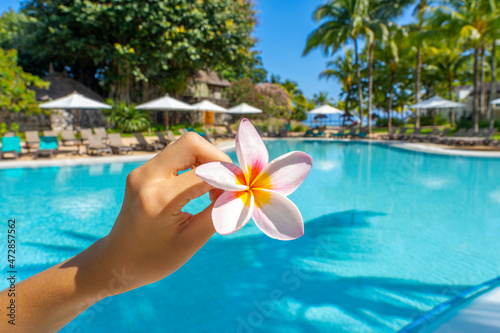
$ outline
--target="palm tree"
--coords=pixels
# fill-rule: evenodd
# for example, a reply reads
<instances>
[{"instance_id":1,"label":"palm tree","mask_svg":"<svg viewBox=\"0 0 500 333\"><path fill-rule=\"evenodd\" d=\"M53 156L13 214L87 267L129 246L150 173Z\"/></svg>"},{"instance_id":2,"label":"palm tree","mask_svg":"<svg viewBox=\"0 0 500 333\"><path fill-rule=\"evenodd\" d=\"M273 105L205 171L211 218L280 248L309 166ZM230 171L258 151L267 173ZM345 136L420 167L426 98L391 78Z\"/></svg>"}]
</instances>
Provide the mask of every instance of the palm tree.
<instances>
[{"instance_id":1,"label":"palm tree","mask_svg":"<svg viewBox=\"0 0 500 333\"><path fill-rule=\"evenodd\" d=\"M462 46L457 39L453 40L449 39L435 47L431 47L432 56L430 56L431 60L429 62L433 64L429 66L430 70L435 72L436 77L439 82L445 81L447 85L448 99L453 100L452 86L464 64L470 59L463 55ZM451 118L451 122L452 126L455 126L456 117L455 116L455 109L452 109Z\"/></svg>"},{"instance_id":2,"label":"palm tree","mask_svg":"<svg viewBox=\"0 0 500 333\"><path fill-rule=\"evenodd\" d=\"M496 11L493 1L461 0L451 0L449 5L440 7L435 16L436 24L440 24L451 35L459 35L464 45L468 45L473 49L474 65L474 89L472 113L474 131L478 131L478 95L480 81L478 68L479 64L479 54L489 37L497 34L500 26L499 15Z\"/></svg>"},{"instance_id":3,"label":"palm tree","mask_svg":"<svg viewBox=\"0 0 500 333\"><path fill-rule=\"evenodd\" d=\"M317 106L326 104L331 105L332 103L332 98L329 98L328 96L328 92L322 91L321 91L318 93L313 95L313 101Z\"/></svg>"},{"instance_id":4,"label":"palm tree","mask_svg":"<svg viewBox=\"0 0 500 333\"><path fill-rule=\"evenodd\" d=\"M426 12L428 8L427 4L427 0L420 0L416 8L417 24L417 32L414 39L417 43L416 61L415 78L415 103L419 103L420 101L421 80L422 58L422 40L423 42L422 33L424 30L424 17ZM416 115L415 122L415 128L420 128L420 109L415 110Z\"/></svg>"},{"instance_id":5,"label":"palm tree","mask_svg":"<svg viewBox=\"0 0 500 333\"><path fill-rule=\"evenodd\" d=\"M368 132L371 133L371 116L373 101L373 63L375 42L377 38L383 42L384 42L388 34L388 26L395 25L389 20L391 20L401 15L404 8L413 2L413 0L387 1L385 0L371 0L369 3L368 17L365 21L365 30L364 34L368 48L368 103L367 107L368 115Z\"/></svg>"},{"instance_id":6,"label":"palm tree","mask_svg":"<svg viewBox=\"0 0 500 333\"><path fill-rule=\"evenodd\" d=\"M353 80L353 76L355 75L355 69L353 65L352 57L353 49L344 49L345 53L344 57L340 56L336 57L334 60L327 63L327 68L321 72L319 77L327 79L335 78L342 83L343 91L341 95L345 95L345 112L348 113L349 109L349 105L351 97L351 92Z\"/></svg>"},{"instance_id":7,"label":"palm tree","mask_svg":"<svg viewBox=\"0 0 500 333\"><path fill-rule=\"evenodd\" d=\"M333 54L338 51L340 47L346 44L350 40L353 42L357 83L357 87L359 102L359 114L361 121L363 117L363 107L362 109L363 96L361 84L361 76L359 63L358 46L358 39L362 36L366 29L366 23L368 19L368 14L369 0L331 0L316 9L313 15L316 22L323 22L320 26L309 35L303 55L307 55L312 50L319 47L322 48L325 54Z\"/></svg>"},{"instance_id":8,"label":"palm tree","mask_svg":"<svg viewBox=\"0 0 500 333\"><path fill-rule=\"evenodd\" d=\"M399 41L403 40L406 35L406 30L403 28L393 24L390 24L387 37L382 44L378 44L375 50L378 59L382 64L381 68L389 69L389 77L390 79L387 103L388 121L388 131L390 132L392 128L392 121L391 114L393 103L393 97L397 68L400 61L400 49L397 44Z\"/></svg>"}]
</instances>

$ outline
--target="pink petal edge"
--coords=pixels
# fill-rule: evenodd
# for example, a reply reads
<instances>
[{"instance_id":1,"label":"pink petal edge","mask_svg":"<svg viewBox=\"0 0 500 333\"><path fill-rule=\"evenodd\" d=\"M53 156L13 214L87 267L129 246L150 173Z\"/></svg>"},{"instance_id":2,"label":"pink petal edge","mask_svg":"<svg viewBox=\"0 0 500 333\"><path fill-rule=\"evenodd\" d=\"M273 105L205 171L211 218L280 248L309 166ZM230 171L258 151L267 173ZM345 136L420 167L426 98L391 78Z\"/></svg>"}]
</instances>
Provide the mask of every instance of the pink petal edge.
<instances>
[{"instance_id":1,"label":"pink petal edge","mask_svg":"<svg viewBox=\"0 0 500 333\"><path fill-rule=\"evenodd\" d=\"M268 151L262 139L255 128L248 119L244 118L240 123L236 135L235 146L236 144L236 152L239 163L242 170L247 176L247 180L255 178L267 165L269 162L269 156ZM248 173L250 169L251 174Z\"/></svg>"},{"instance_id":2,"label":"pink petal edge","mask_svg":"<svg viewBox=\"0 0 500 333\"><path fill-rule=\"evenodd\" d=\"M312 157L305 153L300 151L295 151L283 155L270 162L262 172L260 177L255 181L254 186L258 187L259 183L269 186L264 188L272 190L281 194L287 196L294 192L302 183L309 173L312 167Z\"/></svg>"},{"instance_id":3,"label":"pink petal edge","mask_svg":"<svg viewBox=\"0 0 500 333\"><path fill-rule=\"evenodd\" d=\"M269 196L269 202L265 203L259 202L259 191L254 191L255 203L255 207L253 211L252 218L259 229L268 236L280 240L292 240L301 237L304 233L304 226L302 217L299 210L291 200L277 192L266 190L259 190L266 192Z\"/></svg>"}]
</instances>

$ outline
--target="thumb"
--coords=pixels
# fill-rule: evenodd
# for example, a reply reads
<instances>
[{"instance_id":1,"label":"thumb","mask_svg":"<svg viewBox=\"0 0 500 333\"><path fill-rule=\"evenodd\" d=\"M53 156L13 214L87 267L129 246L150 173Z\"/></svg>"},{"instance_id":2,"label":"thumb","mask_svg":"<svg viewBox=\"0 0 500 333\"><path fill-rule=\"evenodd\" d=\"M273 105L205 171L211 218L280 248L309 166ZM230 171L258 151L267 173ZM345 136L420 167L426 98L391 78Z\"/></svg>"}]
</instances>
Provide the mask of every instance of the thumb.
<instances>
[{"instance_id":1,"label":"thumb","mask_svg":"<svg viewBox=\"0 0 500 333\"><path fill-rule=\"evenodd\" d=\"M214 228L211 215L215 202L212 202L211 204L198 214L194 215L185 228L183 228L181 237L186 238L190 243L199 248L201 248L211 237L215 232L215 228Z\"/></svg>"}]
</instances>

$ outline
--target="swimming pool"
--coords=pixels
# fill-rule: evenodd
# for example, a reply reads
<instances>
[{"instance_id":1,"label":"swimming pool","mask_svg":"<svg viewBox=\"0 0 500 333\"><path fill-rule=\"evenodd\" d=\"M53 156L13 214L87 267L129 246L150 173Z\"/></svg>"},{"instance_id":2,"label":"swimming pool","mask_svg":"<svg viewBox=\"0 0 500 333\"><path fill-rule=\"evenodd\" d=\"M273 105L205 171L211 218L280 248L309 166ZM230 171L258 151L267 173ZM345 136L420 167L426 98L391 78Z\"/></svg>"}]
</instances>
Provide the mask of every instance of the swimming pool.
<instances>
[{"instance_id":1,"label":"swimming pool","mask_svg":"<svg viewBox=\"0 0 500 333\"><path fill-rule=\"evenodd\" d=\"M291 150L303 150L313 157L314 164L310 175L299 189L290 196L302 212L305 223L305 235L296 241L282 242L265 237L251 222L240 232L223 237L216 234L194 258L176 273L157 283L99 302L72 322L61 332L293 332L393 332L401 329L423 313L452 298L465 289L500 275L500 159L434 155L407 151L383 145L350 142L304 141L266 141L272 159ZM13 217L17 222L20 277L24 279L81 251L109 231L120 208L126 175L141 163L117 163L85 166L0 170L0 210L2 218ZM207 197L189 203L188 211L195 212L208 204ZM6 227L1 227L0 238L6 240ZM0 288L7 288L7 281L1 278ZM2 246L0 257L5 258L5 250Z\"/></svg>"}]
</instances>

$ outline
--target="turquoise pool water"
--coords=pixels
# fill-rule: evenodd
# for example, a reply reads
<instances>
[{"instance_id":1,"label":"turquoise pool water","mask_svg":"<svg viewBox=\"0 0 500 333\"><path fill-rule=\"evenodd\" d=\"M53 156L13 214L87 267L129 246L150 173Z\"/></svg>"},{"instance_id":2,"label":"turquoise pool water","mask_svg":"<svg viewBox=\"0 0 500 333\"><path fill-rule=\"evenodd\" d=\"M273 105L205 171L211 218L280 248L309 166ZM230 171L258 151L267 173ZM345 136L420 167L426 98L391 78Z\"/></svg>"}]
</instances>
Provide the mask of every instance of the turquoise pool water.
<instances>
[{"instance_id":1,"label":"turquoise pool water","mask_svg":"<svg viewBox=\"0 0 500 333\"><path fill-rule=\"evenodd\" d=\"M305 221L305 235L296 241L284 242L273 240L260 233L252 222L238 233L224 237L217 235L183 268L160 282L100 302L74 320L61 332L292 332L396 332L424 313L468 288L500 275L500 159L442 156L411 152L376 144L286 140L266 142L272 158L292 150L302 150L313 156L314 164L311 174L291 198L301 210ZM3 220L13 216L17 222L19 240L18 261L21 278L25 278L81 251L109 231L120 208L126 175L140 163L106 165L0 170L0 210ZM187 211L195 212L208 204L208 197L190 202ZM6 225L2 223L0 239L6 239ZM2 277L0 287L5 288L8 282ZM3 245L0 258L6 257Z\"/></svg>"}]
</instances>

